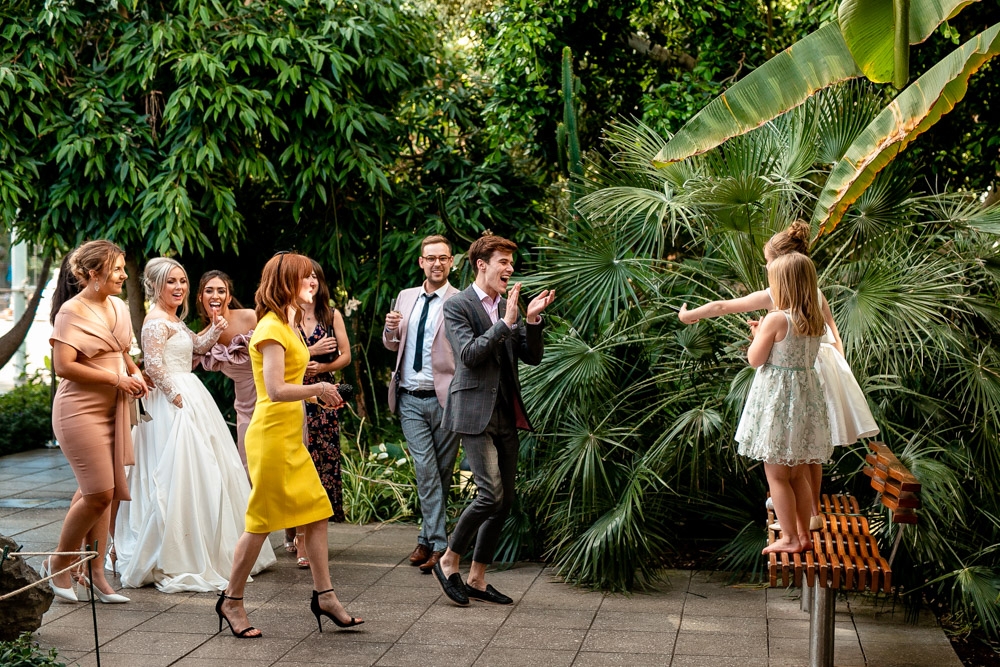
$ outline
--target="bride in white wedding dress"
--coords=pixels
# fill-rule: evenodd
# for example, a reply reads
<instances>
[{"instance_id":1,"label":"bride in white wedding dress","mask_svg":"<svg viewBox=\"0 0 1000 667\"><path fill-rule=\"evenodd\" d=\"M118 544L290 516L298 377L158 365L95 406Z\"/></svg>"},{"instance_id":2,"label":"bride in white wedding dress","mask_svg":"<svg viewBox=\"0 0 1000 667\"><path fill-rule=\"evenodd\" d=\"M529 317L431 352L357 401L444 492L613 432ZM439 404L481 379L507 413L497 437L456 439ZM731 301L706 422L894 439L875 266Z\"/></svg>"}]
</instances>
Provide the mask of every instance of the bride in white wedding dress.
<instances>
[{"instance_id":1,"label":"bride in white wedding dress","mask_svg":"<svg viewBox=\"0 0 1000 667\"><path fill-rule=\"evenodd\" d=\"M212 348L227 323L221 317L199 338L184 323L189 287L186 273L180 263L168 258L151 259L143 275L149 303L154 304L142 327L145 370L156 386L145 402L151 421L141 422L133 430L135 464L129 471L130 502L122 502L116 519L115 550L123 586L140 587L151 583L164 593L191 591L208 592L226 590L237 540L242 535L250 487L233 438L210 393L192 372L192 356ZM258 572L277 561L267 542L251 573Z\"/></svg>"}]
</instances>

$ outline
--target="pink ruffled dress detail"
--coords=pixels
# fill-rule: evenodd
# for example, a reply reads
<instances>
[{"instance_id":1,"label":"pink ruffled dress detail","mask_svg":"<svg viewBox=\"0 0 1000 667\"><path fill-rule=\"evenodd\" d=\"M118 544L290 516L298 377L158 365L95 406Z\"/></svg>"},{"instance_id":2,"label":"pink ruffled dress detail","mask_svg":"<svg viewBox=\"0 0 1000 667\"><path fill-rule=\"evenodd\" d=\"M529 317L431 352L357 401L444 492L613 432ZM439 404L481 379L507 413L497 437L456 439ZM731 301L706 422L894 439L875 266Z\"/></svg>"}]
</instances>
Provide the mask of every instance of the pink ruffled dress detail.
<instances>
[{"instance_id":1,"label":"pink ruffled dress detail","mask_svg":"<svg viewBox=\"0 0 1000 667\"><path fill-rule=\"evenodd\" d=\"M246 333L235 336L228 345L217 343L205 353L196 359L205 370L222 373L233 380L235 392L234 406L237 417L237 445L243 466L247 470L247 461L245 445L245 435L254 411L257 398L248 346L253 330Z\"/></svg>"}]
</instances>

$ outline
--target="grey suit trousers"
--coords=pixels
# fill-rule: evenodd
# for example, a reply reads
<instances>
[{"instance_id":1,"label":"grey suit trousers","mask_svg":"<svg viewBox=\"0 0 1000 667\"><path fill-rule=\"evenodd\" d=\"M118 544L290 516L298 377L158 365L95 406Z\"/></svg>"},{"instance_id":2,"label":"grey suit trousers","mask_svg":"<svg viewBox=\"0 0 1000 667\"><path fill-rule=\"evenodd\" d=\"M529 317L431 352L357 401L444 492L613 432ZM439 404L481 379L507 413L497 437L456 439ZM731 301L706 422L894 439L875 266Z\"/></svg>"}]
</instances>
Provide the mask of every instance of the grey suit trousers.
<instances>
[{"instance_id":1,"label":"grey suit trousers","mask_svg":"<svg viewBox=\"0 0 1000 667\"><path fill-rule=\"evenodd\" d=\"M462 444L478 490L475 500L463 511L451 536L450 549L462 556L475 541L473 560L487 565L493 562L497 543L515 495L515 479L519 449L517 432L509 411L498 407L493 412L486 429L483 433L474 435L462 435Z\"/></svg>"}]
</instances>

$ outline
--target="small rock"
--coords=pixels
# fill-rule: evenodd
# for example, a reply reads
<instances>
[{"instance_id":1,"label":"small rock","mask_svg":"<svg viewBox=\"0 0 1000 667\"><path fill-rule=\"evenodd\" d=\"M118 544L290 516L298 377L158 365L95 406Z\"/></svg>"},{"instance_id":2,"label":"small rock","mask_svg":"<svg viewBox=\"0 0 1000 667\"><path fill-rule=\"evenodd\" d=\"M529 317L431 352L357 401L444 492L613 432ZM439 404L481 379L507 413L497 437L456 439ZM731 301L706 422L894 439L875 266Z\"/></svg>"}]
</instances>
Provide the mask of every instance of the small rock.
<instances>
[{"instance_id":1,"label":"small rock","mask_svg":"<svg viewBox=\"0 0 1000 667\"><path fill-rule=\"evenodd\" d=\"M48 586L42 585L28 590L0 604L0 641L12 641L24 632L33 632L41 626L43 615L52 604L54 597ZM42 577L20 557L8 558L4 560L0 569L0 596L33 583L38 582ZM18 546L13 540L0 534L0 553L6 547L11 554Z\"/></svg>"}]
</instances>

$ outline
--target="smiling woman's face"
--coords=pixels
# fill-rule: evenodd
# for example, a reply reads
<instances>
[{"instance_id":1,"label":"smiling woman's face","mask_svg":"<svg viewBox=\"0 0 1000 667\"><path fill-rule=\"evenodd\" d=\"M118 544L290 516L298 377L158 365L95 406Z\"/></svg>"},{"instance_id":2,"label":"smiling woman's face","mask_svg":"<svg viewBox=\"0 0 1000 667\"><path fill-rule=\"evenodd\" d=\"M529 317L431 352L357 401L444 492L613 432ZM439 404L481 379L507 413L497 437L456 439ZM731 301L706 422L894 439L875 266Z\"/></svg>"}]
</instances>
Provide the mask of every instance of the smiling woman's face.
<instances>
[{"instance_id":1,"label":"smiling woman's face","mask_svg":"<svg viewBox=\"0 0 1000 667\"><path fill-rule=\"evenodd\" d=\"M189 285L184 271L180 268L175 267L169 273L163 290L160 296L160 305L168 312L175 312L183 303L188 295Z\"/></svg>"},{"instance_id":2,"label":"smiling woman's face","mask_svg":"<svg viewBox=\"0 0 1000 667\"><path fill-rule=\"evenodd\" d=\"M216 276L206 283L200 297L202 305L206 313L227 316L231 300L231 296L226 282Z\"/></svg>"}]
</instances>

